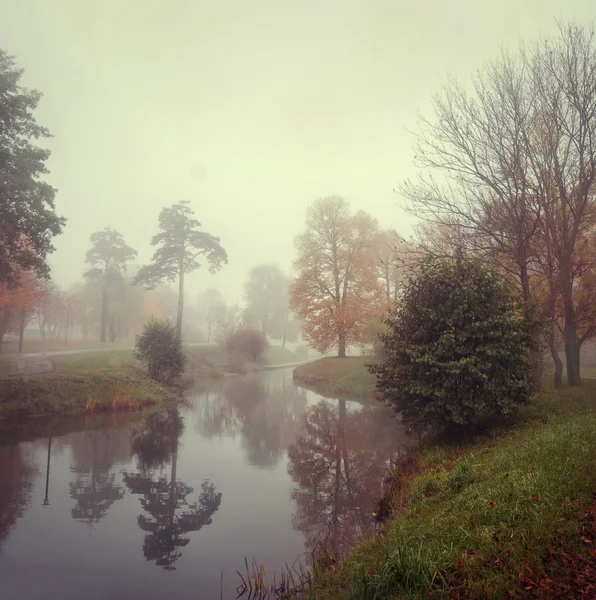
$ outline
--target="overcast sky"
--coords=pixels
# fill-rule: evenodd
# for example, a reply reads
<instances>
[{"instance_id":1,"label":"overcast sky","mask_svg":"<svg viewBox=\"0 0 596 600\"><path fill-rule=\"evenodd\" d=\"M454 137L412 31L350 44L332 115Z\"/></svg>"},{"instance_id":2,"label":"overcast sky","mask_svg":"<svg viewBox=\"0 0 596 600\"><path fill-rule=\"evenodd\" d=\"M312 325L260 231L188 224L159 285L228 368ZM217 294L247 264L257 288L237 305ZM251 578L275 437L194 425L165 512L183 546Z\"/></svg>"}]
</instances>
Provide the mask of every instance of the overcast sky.
<instances>
[{"instance_id":1,"label":"overcast sky","mask_svg":"<svg viewBox=\"0 0 596 600\"><path fill-rule=\"evenodd\" d=\"M90 234L110 224L139 252L139 263L151 256L150 238L155 232L160 207L189 199L206 231L219 236L229 255L229 265L215 276L204 270L192 275L189 301L202 288L217 286L229 303L240 299L248 268L263 262L277 262L289 272L294 254L293 239L303 228L306 206L318 197L337 193L376 217L382 226L410 234L409 220L397 207L393 187L414 173L411 130L415 128L417 111L428 113L429 99L450 74L466 78L501 49L554 32L556 16L588 23L596 19L596 0L211 0L0 0L0 47L14 55L25 70L24 84L44 92L36 117L53 132L50 182L57 188L57 211L69 219L51 261L55 280L66 287L81 278Z\"/></svg>"}]
</instances>

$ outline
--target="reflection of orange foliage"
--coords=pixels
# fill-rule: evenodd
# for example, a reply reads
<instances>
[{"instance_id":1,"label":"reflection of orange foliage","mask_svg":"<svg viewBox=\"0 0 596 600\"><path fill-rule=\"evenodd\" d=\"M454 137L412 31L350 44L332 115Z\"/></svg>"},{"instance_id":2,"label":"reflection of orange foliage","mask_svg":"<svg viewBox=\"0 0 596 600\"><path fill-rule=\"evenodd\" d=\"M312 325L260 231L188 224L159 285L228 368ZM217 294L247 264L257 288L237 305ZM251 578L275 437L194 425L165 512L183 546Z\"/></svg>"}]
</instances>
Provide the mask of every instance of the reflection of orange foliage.
<instances>
[{"instance_id":1,"label":"reflection of orange foliage","mask_svg":"<svg viewBox=\"0 0 596 600\"><path fill-rule=\"evenodd\" d=\"M350 215L348 203L341 198L331 197L316 201L308 211L306 232L297 238L298 258L295 264L298 274L291 291L291 307L301 319L305 335L321 353L333 347L339 347L339 355L344 354L347 345L364 341L368 324L382 313L387 303L379 282L373 245L377 234L377 222L364 212Z\"/></svg>"}]
</instances>

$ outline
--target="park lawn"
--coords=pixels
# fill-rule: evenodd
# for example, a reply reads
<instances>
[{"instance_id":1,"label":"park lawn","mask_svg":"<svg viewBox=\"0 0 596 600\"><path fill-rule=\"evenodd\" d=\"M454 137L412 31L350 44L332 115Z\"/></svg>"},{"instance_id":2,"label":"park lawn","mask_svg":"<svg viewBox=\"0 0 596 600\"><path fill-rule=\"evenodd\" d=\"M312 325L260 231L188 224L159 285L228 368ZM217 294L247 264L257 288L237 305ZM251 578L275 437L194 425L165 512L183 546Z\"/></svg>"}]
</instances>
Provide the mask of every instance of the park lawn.
<instances>
[{"instance_id":1,"label":"park lawn","mask_svg":"<svg viewBox=\"0 0 596 600\"><path fill-rule=\"evenodd\" d=\"M324 396L342 397L369 402L375 401L375 377L368 372L366 365L377 360L374 356L357 356L344 358L328 357L300 365L294 369L294 380L299 384L303 385Z\"/></svg>"},{"instance_id":2,"label":"park lawn","mask_svg":"<svg viewBox=\"0 0 596 600\"><path fill-rule=\"evenodd\" d=\"M273 366L287 364L294 364L298 362L298 360L294 352L281 346L275 345L270 345L264 351L260 362L267 366Z\"/></svg>"},{"instance_id":3,"label":"park lawn","mask_svg":"<svg viewBox=\"0 0 596 600\"><path fill-rule=\"evenodd\" d=\"M23 353L40 353L60 351L86 350L125 349L131 349L134 341L126 340L106 343L102 343L96 340L69 340L65 345L64 340L27 339L25 336L23 347ZM0 348L0 354L18 354L18 339L9 339L5 338Z\"/></svg>"},{"instance_id":4,"label":"park lawn","mask_svg":"<svg viewBox=\"0 0 596 600\"><path fill-rule=\"evenodd\" d=\"M16 360L11 357L8 357L0 356L0 376L16 372L17 366Z\"/></svg>"},{"instance_id":5,"label":"park lawn","mask_svg":"<svg viewBox=\"0 0 596 600\"><path fill-rule=\"evenodd\" d=\"M219 346L197 346L185 348L188 359L186 369L186 373L196 378L219 378L228 373L241 374L259 370L265 367L286 364L293 364L297 362L295 354L291 351L280 346L269 345L265 350L259 361L252 361L244 358L234 362L228 351Z\"/></svg>"},{"instance_id":6,"label":"park lawn","mask_svg":"<svg viewBox=\"0 0 596 600\"><path fill-rule=\"evenodd\" d=\"M394 507L394 514L386 523L383 533L363 540L347 555L329 566L329 560L315 562L314 583L308 597L320 599L382 599L439 597L460 598L580 597L580 591L596 585L596 430L596 381L587 381L583 387L539 393L535 404L523 408L516 422L466 444L433 446L422 449L399 464L394 471L385 504Z\"/></svg>"},{"instance_id":7,"label":"park lawn","mask_svg":"<svg viewBox=\"0 0 596 600\"><path fill-rule=\"evenodd\" d=\"M55 372L69 372L88 371L112 369L119 369L123 367L134 366L136 362L134 356L134 350L130 349L125 349L121 350L109 350L94 352L87 352L79 354L69 354L50 356L48 357L53 364Z\"/></svg>"}]
</instances>

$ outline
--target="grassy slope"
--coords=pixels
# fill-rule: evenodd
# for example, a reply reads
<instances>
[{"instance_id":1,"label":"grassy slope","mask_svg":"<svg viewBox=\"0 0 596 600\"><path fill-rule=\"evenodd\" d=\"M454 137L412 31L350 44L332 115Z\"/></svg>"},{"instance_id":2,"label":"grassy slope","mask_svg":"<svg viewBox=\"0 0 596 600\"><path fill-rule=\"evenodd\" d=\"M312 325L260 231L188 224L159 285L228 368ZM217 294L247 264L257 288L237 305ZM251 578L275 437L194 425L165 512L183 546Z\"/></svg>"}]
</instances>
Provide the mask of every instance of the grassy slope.
<instances>
[{"instance_id":1,"label":"grassy slope","mask_svg":"<svg viewBox=\"0 0 596 600\"><path fill-rule=\"evenodd\" d=\"M366 365L376 359L371 356L360 356L358 357L336 358L323 358L297 367L294 371L294 380L304 385L323 395L330 396L340 396L356 398L363 400L374 400L374 386L375 378L366 369Z\"/></svg>"},{"instance_id":2,"label":"grassy slope","mask_svg":"<svg viewBox=\"0 0 596 600\"><path fill-rule=\"evenodd\" d=\"M0 421L9 417L13 419L54 414L70 414L83 411L92 412L132 410L154 405L162 401L175 398L173 392L150 380L135 368L104 371L82 371L74 373L53 373L37 375L4 377L0 379Z\"/></svg>"},{"instance_id":3,"label":"grassy slope","mask_svg":"<svg viewBox=\"0 0 596 600\"><path fill-rule=\"evenodd\" d=\"M425 598L428 594L467 598L503 598L511 589L514 597L528 597L542 585L551 592L543 597L578 596L582 586L579 580L591 576L594 584L596 555L593 550L596 516L586 518L586 512L594 502L596 488L596 381L586 380L583 388L545 392L539 395L536 405L525 407L517 424L479 439L466 446L441 446L423 450L396 469L388 502L398 509L395 517L387 522L384 534L364 540L334 567L318 573L311 597L325 599L345 598L362 599ZM315 366L309 373L316 373L315 387L319 392L321 379L325 389L362 389L364 359L348 361L325 359L299 368ZM571 591L563 591L562 585L569 585Z\"/></svg>"},{"instance_id":4,"label":"grassy slope","mask_svg":"<svg viewBox=\"0 0 596 600\"><path fill-rule=\"evenodd\" d=\"M226 350L218 346L211 347L191 347L186 350L188 356L187 373L197 378L215 378L222 377L225 373L229 371L229 362L230 358ZM254 362L246 360L243 361L244 370L247 372L258 370L264 366L272 366L280 364L296 363L296 355L291 351L281 347L272 345L267 348L258 362Z\"/></svg>"}]
</instances>

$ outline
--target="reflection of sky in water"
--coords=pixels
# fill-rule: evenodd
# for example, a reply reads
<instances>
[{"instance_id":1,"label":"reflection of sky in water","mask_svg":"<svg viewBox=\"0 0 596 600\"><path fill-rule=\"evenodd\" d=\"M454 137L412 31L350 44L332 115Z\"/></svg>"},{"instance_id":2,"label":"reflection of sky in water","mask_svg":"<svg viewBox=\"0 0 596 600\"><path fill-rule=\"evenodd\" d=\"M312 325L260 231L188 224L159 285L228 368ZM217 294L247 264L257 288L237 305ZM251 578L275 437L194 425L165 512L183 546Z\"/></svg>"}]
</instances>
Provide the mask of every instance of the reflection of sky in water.
<instances>
[{"instance_id":1,"label":"reflection of sky in water","mask_svg":"<svg viewBox=\"0 0 596 600\"><path fill-rule=\"evenodd\" d=\"M224 575L225 597L232 597L238 581L233 569L242 570L245 556L265 563L269 572L295 560L316 537L327 540L355 533L353 526L362 515L370 515L386 462L399 448L401 431L386 409L347 402L343 414L338 401L326 400L293 385L291 369L221 380L208 391L191 393L189 407L179 410L185 427L179 438L175 422L162 416L131 422L120 418L117 426L75 432L52 439L48 506L42 506L46 482L47 438L14 446L0 446L0 518L6 519L0 528L0 577L3 600L49 598L108 598L219 597L221 569L230 570ZM185 541L176 548L175 571L168 571L144 556L144 539L155 522L160 524L152 542L160 545L172 525L184 528L186 521L190 531L181 533ZM147 478L148 494L134 493L127 475ZM22 516L18 516L18 493L31 496ZM145 531L139 527L139 514L150 522ZM153 452L165 459L151 462ZM194 513L184 521L180 515Z\"/></svg>"}]
</instances>

